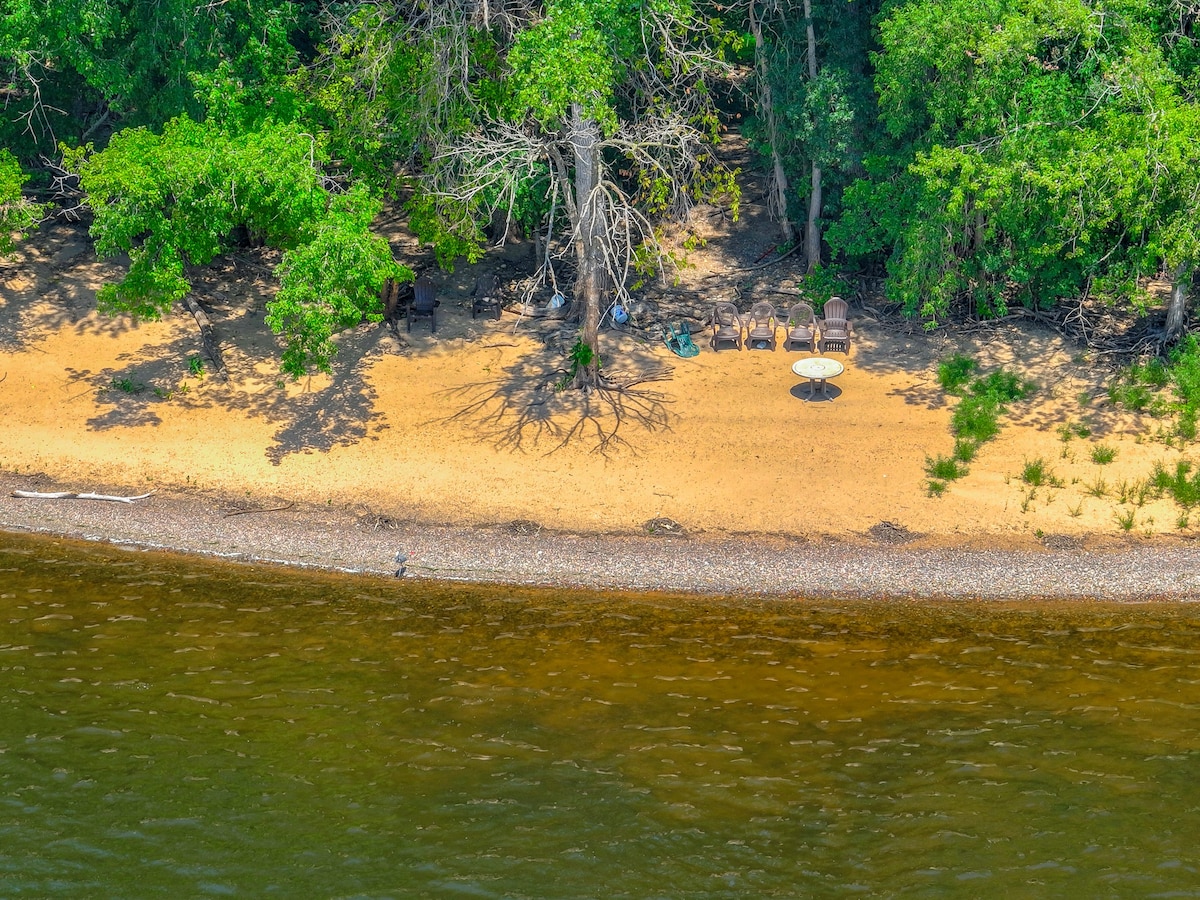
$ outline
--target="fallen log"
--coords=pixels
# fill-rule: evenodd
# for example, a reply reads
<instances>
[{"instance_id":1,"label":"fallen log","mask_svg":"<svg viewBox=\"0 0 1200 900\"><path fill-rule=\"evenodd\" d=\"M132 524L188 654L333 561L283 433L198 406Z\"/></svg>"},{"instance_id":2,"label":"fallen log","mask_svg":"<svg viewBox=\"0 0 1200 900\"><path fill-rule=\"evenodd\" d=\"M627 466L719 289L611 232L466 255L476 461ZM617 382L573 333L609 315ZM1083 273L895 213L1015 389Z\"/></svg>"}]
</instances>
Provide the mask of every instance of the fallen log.
<instances>
[{"instance_id":1,"label":"fallen log","mask_svg":"<svg viewBox=\"0 0 1200 900\"><path fill-rule=\"evenodd\" d=\"M93 500L130 503L150 497L154 492L152 491L141 495L131 496L123 496L92 493L58 492L37 492L14 490L11 495L16 498L37 499L70 499Z\"/></svg>"},{"instance_id":2,"label":"fallen log","mask_svg":"<svg viewBox=\"0 0 1200 900\"><path fill-rule=\"evenodd\" d=\"M198 326L204 351L213 364L217 376L224 380L228 380L228 374L214 330L207 315L193 296L189 294L182 299L185 305L191 313Z\"/></svg>"}]
</instances>

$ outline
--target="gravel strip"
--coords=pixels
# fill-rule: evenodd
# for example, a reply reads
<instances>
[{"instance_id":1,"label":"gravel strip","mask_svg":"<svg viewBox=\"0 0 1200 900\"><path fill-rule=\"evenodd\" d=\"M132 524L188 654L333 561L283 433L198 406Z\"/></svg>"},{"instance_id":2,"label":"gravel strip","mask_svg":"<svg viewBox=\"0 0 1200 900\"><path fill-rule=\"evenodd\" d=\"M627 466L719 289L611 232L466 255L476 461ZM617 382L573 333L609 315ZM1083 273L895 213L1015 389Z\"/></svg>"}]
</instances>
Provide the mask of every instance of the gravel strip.
<instances>
[{"instance_id":1,"label":"gravel strip","mask_svg":"<svg viewBox=\"0 0 1200 900\"><path fill-rule=\"evenodd\" d=\"M556 533L523 523L478 527L445 526L372 519L334 508L297 506L258 509L215 498L166 491L134 504L75 500L31 500L10 497L12 489L30 489L29 479L0 474L0 529L42 533L252 562L262 562L395 577L397 550L408 555L406 578L686 593L801 597L872 598L1091 599L1129 601L1200 599L1200 547L1167 540L1092 550L973 549L859 545L839 540L806 541L765 536L727 538Z\"/></svg>"}]
</instances>

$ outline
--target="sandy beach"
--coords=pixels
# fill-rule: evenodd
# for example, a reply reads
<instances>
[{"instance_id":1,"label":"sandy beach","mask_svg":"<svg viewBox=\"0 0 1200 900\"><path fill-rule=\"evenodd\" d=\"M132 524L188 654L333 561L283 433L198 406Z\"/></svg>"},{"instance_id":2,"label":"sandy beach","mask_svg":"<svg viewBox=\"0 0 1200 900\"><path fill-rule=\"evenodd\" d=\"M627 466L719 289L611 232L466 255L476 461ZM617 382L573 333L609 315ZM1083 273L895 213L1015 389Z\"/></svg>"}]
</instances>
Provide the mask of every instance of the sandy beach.
<instances>
[{"instance_id":1,"label":"sandy beach","mask_svg":"<svg viewBox=\"0 0 1200 900\"><path fill-rule=\"evenodd\" d=\"M555 324L506 312L498 319L470 317L469 297L480 266L439 276L439 330L368 325L343 335L335 373L292 383L278 380L274 338L261 321L270 286L269 260L229 260L199 273L195 281L222 341L228 380L202 365L197 325L185 311L154 323L105 318L95 311L95 289L119 273L119 262L98 261L80 228L54 225L0 267L1 526L248 558L386 573L398 548L411 554L410 576L774 594L1185 597L1196 593L1192 522L1171 501L1134 490L1158 462L1170 468L1189 453L1153 438L1160 421L1116 409L1103 395L1112 369L1047 328L1012 322L958 336L885 322L861 302L851 308L857 337L827 397L812 397L790 366L809 352L723 351L680 360L644 330L605 330L602 348L610 377L639 383L615 405L556 389L570 333ZM997 439L983 446L969 473L939 497L927 492L926 459L950 452L952 403L936 383L936 364L957 351L976 358L985 372L1004 366L1038 383L1037 393L1013 407ZM14 499L11 490L155 494L136 504ZM765 291L784 305L789 285L764 278L743 287L742 305ZM1036 459L1053 472L1053 481L1032 490L1020 473ZM1094 462L1095 446L1114 450L1111 463Z\"/></svg>"}]
</instances>

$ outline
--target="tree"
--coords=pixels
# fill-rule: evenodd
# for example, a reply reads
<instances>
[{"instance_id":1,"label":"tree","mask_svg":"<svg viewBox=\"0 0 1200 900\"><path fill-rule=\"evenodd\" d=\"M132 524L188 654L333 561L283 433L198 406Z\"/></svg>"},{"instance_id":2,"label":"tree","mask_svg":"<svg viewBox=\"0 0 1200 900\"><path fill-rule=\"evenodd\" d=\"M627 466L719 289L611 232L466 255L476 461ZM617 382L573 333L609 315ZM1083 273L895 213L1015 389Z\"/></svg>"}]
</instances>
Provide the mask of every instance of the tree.
<instances>
[{"instance_id":1,"label":"tree","mask_svg":"<svg viewBox=\"0 0 1200 900\"><path fill-rule=\"evenodd\" d=\"M757 112L749 131L752 143L767 159L773 177L768 199L773 215L780 220L784 241L794 238L793 218L804 221L803 240L810 273L821 264L824 224L837 211L844 184L861 174L862 148L869 143L874 114L874 98L867 72L871 37L870 20L878 4L877 0L827 0L815 4L810 0L747 0L747 21L755 42Z\"/></svg>"},{"instance_id":2,"label":"tree","mask_svg":"<svg viewBox=\"0 0 1200 900\"><path fill-rule=\"evenodd\" d=\"M888 272L887 291L909 311L935 323L960 302L981 316L1003 314L1014 301L1035 308L1090 292L1141 302L1139 279L1165 268L1176 283L1167 334L1179 333L1183 301L1200 245L1196 229L1198 112L1191 90L1194 72L1176 71L1171 65L1194 68L1195 49L1190 40L1163 30L1164 5L1149 0L1102 7L1091 0L915 0L892 7L882 22L876 81L887 141L869 162L870 176L848 190L846 213L831 232L830 242L849 256L884 254Z\"/></svg>"},{"instance_id":3,"label":"tree","mask_svg":"<svg viewBox=\"0 0 1200 900\"><path fill-rule=\"evenodd\" d=\"M781 239L788 244L795 240L795 229L788 211L789 179L784 163L783 139L777 114L769 60L769 44L764 20L766 16L782 12L781 3L761 2L757 0L748 0L748 23L754 42L755 71L757 91L757 113L761 122L762 135L771 169L771 186L767 192L768 208L772 216L779 222Z\"/></svg>"},{"instance_id":4,"label":"tree","mask_svg":"<svg viewBox=\"0 0 1200 900\"><path fill-rule=\"evenodd\" d=\"M290 39L299 23L299 8L289 0L257 0L242 4L177 0L38 0L5 4L0 13L0 68L8 70L6 106L10 122L0 126L0 141L46 152L61 138L83 143L104 126L121 123L159 125L180 114L202 117L207 100L195 95L254 95L260 105L279 104L283 98L282 81L297 58Z\"/></svg>"},{"instance_id":5,"label":"tree","mask_svg":"<svg viewBox=\"0 0 1200 900\"><path fill-rule=\"evenodd\" d=\"M22 188L27 179L14 156L6 150L0 148L0 258L11 252L14 246L14 235L23 235L37 226L44 210L42 206L31 201L23 195Z\"/></svg>"},{"instance_id":6,"label":"tree","mask_svg":"<svg viewBox=\"0 0 1200 900\"><path fill-rule=\"evenodd\" d=\"M109 313L157 319L189 293L188 266L205 264L229 247L234 229L243 228L256 238L285 251L280 266L281 290L267 305L267 323L285 338L282 370L296 378L311 367L328 372L335 349L331 335L362 320L381 321L383 313L379 294L386 278L412 278L412 272L394 262L386 241L368 230L381 205L362 186L342 195L330 192L320 170L325 157L319 141L296 126L269 122L248 133L226 132L217 125L180 118L167 123L160 135L139 127L118 132L104 151L93 154L90 147L66 154L66 164L79 172L95 216L91 229L99 256L127 253L132 263L120 283L105 285L98 293L99 308Z\"/></svg>"},{"instance_id":7,"label":"tree","mask_svg":"<svg viewBox=\"0 0 1200 900\"><path fill-rule=\"evenodd\" d=\"M531 183L545 183L544 220L547 248L566 229L575 266L575 297L582 309L580 341L574 355L576 385L586 391L604 385L597 343L603 293L610 287L623 296L630 282L662 259L655 223L657 216L684 217L699 195L733 189L732 177L721 168L712 151L718 121L705 78L721 65L720 42L728 38L700 15L692 0L647 0L637 4L613 0L550 0L515 19L512 34L490 31L500 39L492 48L505 62L499 70L483 63L475 70L481 80L465 88L481 99L472 106L475 121L470 131L430 131L425 138L436 141L423 172L424 221L437 222L432 235L467 247L482 241L480 226L498 211L509 216ZM480 84L495 85L502 78L502 97L490 104Z\"/></svg>"}]
</instances>

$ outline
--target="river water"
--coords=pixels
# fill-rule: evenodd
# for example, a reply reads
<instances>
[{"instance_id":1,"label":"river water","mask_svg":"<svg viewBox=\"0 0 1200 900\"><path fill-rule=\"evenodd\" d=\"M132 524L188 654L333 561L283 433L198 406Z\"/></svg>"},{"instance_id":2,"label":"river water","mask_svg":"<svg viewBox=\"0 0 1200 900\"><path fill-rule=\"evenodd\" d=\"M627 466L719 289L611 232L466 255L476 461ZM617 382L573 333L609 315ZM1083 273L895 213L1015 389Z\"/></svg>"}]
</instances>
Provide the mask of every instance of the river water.
<instances>
[{"instance_id":1,"label":"river water","mask_svg":"<svg viewBox=\"0 0 1200 900\"><path fill-rule=\"evenodd\" d=\"M1182 605L770 602L426 585L217 564L56 540L0 535L0 897L358 897L657 898L900 896L939 897L1200 897L1200 609Z\"/></svg>"}]
</instances>

